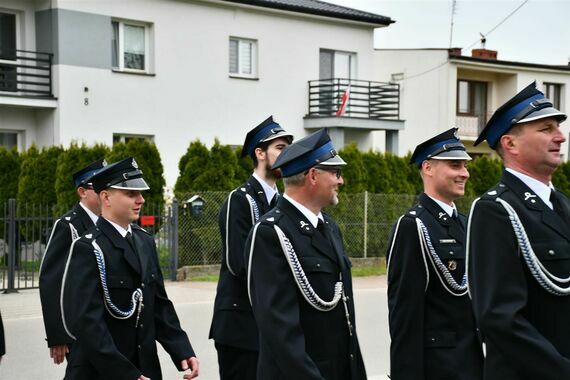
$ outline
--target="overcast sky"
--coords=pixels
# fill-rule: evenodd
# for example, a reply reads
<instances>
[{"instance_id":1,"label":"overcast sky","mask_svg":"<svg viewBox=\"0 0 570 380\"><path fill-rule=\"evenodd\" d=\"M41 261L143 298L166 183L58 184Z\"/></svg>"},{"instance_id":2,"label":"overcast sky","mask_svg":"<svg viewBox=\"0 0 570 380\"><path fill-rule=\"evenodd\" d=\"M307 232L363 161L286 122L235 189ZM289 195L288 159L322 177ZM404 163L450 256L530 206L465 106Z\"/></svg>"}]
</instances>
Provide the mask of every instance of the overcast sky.
<instances>
[{"instance_id":1,"label":"overcast sky","mask_svg":"<svg viewBox=\"0 0 570 380\"><path fill-rule=\"evenodd\" d=\"M498 50L498 58L503 60L562 65L567 64L570 58L570 0L529 0L514 14L487 36L487 49ZM378 28L375 33L375 48L448 48L450 43L451 0L324 0L329 2L390 17L397 22L385 28ZM462 51L464 55L470 55L471 49L480 47L479 33L487 34L491 30L520 5L525 0L457 0L454 21L452 46L466 48L475 44L467 50Z\"/></svg>"}]
</instances>

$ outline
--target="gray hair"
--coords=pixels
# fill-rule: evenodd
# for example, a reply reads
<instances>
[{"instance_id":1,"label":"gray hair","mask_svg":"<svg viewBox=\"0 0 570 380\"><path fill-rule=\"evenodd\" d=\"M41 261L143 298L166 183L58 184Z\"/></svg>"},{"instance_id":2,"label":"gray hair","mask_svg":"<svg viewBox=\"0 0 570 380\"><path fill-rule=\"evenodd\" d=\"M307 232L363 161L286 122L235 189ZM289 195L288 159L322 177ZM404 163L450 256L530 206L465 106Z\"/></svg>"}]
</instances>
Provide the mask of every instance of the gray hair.
<instances>
[{"instance_id":1,"label":"gray hair","mask_svg":"<svg viewBox=\"0 0 570 380\"><path fill-rule=\"evenodd\" d=\"M285 187L290 186L297 186L302 184L304 180L305 176L304 172L301 172L294 175L286 177L283 178L283 182L285 186Z\"/></svg>"}]
</instances>

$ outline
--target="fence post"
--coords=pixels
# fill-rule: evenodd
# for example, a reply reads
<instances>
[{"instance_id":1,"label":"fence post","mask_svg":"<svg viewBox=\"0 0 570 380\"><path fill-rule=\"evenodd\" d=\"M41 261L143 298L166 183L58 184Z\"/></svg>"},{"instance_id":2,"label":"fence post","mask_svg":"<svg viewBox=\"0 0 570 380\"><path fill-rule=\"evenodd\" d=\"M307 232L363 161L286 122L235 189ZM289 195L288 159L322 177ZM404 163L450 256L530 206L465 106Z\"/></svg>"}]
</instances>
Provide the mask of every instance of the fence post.
<instances>
[{"instance_id":1,"label":"fence post","mask_svg":"<svg viewBox=\"0 0 570 380\"><path fill-rule=\"evenodd\" d=\"M171 249L172 247L171 256L171 264L172 262L171 271L171 280L176 282L177 278L178 259L179 249L179 217L178 199L174 198L172 203L171 210L172 214L171 225L172 230L171 237Z\"/></svg>"},{"instance_id":2,"label":"fence post","mask_svg":"<svg viewBox=\"0 0 570 380\"><path fill-rule=\"evenodd\" d=\"M7 217L8 229L8 237L7 241L9 242L8 251L8 264L7 283L7 287L4 293L13 293L18 291L15 288L15 264L17 249L16 222L16 200L12 198L8 200L8 213Z\"/></svg>"},{"instance_id":3,"label":"fence post","mask_svg":"<svg viewBox=\"0 0 570 380\"><path fill-rule=\"evenodd\" d=\"M367 214L368 206L368 191L365 191L364 196L364 219L363 221L364 225L363 232L364 236L363 238L364 242L364 246L363 257L367 259L367 242L368 222Z\"/></svg>"}]
</instances>

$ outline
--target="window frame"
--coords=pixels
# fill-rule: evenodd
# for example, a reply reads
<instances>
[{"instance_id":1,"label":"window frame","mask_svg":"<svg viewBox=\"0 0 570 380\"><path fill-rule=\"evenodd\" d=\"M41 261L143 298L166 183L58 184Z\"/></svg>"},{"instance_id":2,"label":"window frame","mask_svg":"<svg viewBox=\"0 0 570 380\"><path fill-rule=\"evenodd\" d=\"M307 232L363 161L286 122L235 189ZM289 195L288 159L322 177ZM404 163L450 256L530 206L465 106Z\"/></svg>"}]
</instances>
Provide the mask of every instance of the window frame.
<instances>
[{"instance_id":1,"label":"window frame","mask_svg":"<svg viewBox=\"0 0 570 380\"><path fill-rule=\"evenodd\" d=\"M228 72L229 76L233 78L252 79L259 79L258 68L258 39L233 36L229 36L228 43ZM239 59L240 55L241 47L243 43L252 43L251 56L251 72L250 74L242 72L242 67L241 62ZM238 58L238 64L237 73L232 73L230 65L230 56L231 42L232 40L238 42L237 54Z\"/></svg>"},{"instance_id":2,"label":"window frame","mask_svg":"<svg viewBox=\"0 0 570 380\"><path fill-rule=\"evenodd\" d=\"M488 83L483 81L470 80L466 79L457 79L456 90L456 116L465 116L478 117L483 115L478 115L474 113L475 107L475 87L471 84L483 84L485 87L485 100L484 104L485 108L484 116L487 117L488 101ZM467 92L468 100L468 112L460 112L460 82L464 82L468 84Z\"/></svg>"},{"instance_id":3,"label":"window frame","mask_svg":"<svg viewBox=\"0 0 570 380\"><path fill-rule=\"evenodd\" d=\"M150 41L151 33L151 24L146 22L120 19L111 19L112 34L113 32L113 23L118 23L118 43L117 60L118 66L114 66L111 59L111 67L113 71L125 72L127 73L150 74L151 70L150 63L151 45ZM124 44L124 29L125 25L140 27L144 27L144 69L126 68L124 62L124 55L125 51ZM114 49L113 45L111 49Z\"/></svg>"},{"instance_id":4,"label":"window frame","mask_svg":"<svg viewBox=\"0 0 570 380\"><path fill-rule=\"evenodd\" d=\"M154 143L155 139L155 135L150 134L146 134L126 133L114 132L113 135L113 139L112 144L119 143L127 143L129 139L136 139L143 140Z\"/></svg>"}]
</instances>

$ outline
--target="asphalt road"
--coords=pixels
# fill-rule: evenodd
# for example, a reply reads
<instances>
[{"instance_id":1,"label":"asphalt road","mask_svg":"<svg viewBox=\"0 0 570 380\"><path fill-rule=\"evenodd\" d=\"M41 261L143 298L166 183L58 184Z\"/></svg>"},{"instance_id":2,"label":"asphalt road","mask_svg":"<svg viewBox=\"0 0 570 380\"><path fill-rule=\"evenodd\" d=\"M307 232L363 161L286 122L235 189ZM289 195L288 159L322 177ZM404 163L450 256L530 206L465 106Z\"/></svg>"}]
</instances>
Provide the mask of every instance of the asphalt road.
<instances>
[{"instance_id":1,"label":"asphalt road","mask_svg":"<svg viewBox=\"0 0 570 380\"><path fill-rule=\"evenodd\" d=\"M63 378L64 370L63 365L57 366L52 363L44 339L45 338L38 289L21 291L15 294L0 294L0 305L6 333L7 351L0 364L0 380L55 380ZM354 285L354 296L356 304L357 322L357 331L367 370L369 380L385 380L389 364L389 341L385 277L355 278ZM188 334L200 361L200 380L218 380L217 358L213 342L208 337L215 293L215 283L186 282L180 283L167 283L167 292L174 303L182 325ZM182 375L176 370L169 357L159 346L159 352L164 380L182 379Z\"/></svg>"}]
</instances>

